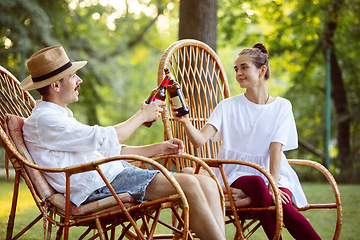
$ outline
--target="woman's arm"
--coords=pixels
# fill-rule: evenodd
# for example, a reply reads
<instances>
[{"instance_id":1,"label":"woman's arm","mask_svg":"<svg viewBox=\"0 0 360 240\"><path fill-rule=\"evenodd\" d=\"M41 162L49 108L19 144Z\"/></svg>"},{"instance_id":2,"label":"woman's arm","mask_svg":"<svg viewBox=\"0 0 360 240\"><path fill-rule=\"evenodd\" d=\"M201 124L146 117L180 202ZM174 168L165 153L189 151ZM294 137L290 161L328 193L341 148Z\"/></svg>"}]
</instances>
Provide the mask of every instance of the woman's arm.
<instances>
[{"instance_id":1,"label":"woman's arm","mask_svg":"<svg viewBox=\"0 0 360 240\"><path fill-rule=\"evenodd\" d=\"M176 117L177 113L175 110L173 115L175 120L181 123L184 127L186 134L189 138L192 144L196 147L200 147L204 145L217 131L217 129L213 126L209 124L207 124L200 130L196 129L191 123L188 115L185 115L181 117Z\"/></svg>"},{"instance_id":2,"label":"woman's arm","mask_svg":"<svg viewBox=\"0 0 360 240\"><path fill-rule=\"evenodd\" d=\"M283 145L281 143L277 142L272 142L270 145L270 174L274 177L277 187L278 183L280 170L282 149ZM280 190L281 197L284 204L288 203L290 199L290 196ZM275 201L274 192L270 184L269 184L268 188L271 195L274 201Z\"/></svg>"}]
</instances>

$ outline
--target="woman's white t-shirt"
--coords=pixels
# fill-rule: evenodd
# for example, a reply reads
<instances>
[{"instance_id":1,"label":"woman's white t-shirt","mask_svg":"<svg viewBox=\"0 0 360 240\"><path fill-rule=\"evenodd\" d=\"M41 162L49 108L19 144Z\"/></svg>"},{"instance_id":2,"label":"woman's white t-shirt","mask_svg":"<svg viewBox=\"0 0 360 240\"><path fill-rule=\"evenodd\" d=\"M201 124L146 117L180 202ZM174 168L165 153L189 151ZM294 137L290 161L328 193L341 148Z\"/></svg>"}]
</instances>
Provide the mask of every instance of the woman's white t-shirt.
<instances>
[{"instance_id":1,"label":"woman's white t-shirt","mask_svg":"<svg viewBox=\"0 0 360 240\"><path fill-rule=\"evenodd\" d=\"M287 188L292 192L293 202L299 207L303 207L307 205L307 201L296 173L289 164L283 152L284 151L297 148L298 144L297 131L290 101L286 99L279 97L269 104L263 105L255 104L248 100L244 94L240 94L223 100L219 104L214 110L207 123L212 125L217 129L217 133L211 138L214 141L222 140L222 144L218 156L219 159L244 160L258 164L269 171L270 154L269 153L271 142L280 142L283 146L278 186ZM260 176L264 179L266 184L268 184L267 178L254 168L242 165L234 164L228 164L223 167L230 185L237 179L242 176L249 175L256 175ZM221 175L218 169L214 169L214 171L223 185Z\"/></svg>"}]
</instances>

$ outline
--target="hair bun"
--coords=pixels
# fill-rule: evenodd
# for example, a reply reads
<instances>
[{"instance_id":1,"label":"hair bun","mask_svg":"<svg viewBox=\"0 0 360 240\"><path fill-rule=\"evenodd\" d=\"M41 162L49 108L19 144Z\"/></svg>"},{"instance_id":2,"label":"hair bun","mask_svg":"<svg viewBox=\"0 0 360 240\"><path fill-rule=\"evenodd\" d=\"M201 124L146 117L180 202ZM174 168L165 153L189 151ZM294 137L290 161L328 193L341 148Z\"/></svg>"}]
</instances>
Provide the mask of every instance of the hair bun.
<instances>
[{"instance_id":1,"label":"hair bun","mask_svg":"<svg viewBox=\"0 0 360 240\"><path fill-rule=\"evenodd\" d=\"M261 49L260 50L261 52L265 54L269 55L269 53L267 49L266 48L263 43L257 43L252 47L255 48Z\"/></svg>"}]
</instances>

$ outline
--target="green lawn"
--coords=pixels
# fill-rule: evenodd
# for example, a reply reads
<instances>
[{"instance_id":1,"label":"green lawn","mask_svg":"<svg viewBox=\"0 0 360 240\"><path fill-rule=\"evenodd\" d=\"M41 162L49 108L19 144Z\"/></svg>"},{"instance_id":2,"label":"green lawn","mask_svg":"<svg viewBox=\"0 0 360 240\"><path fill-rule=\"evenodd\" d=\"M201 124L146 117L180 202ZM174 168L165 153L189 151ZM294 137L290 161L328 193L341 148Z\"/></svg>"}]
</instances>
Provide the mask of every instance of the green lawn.
<instances>
[{"instance_id":1,"label":"green lawn","mask_svg":"<svg viewBox=\"0 0 360 240\"><path fill-rule=\"evenodd\" d=\"M341 185L339 186L342 197L343 209L343 225L340 238L342 240L351 240L360 239L360 185ZM310 210L304 213L305 217L309 220L315 229L324 240L331 239L334 230L336 210ZM38 215L38 211L34 204L30 193L27 189L26 185L22 182L18 209L15 224L15 231L16 233L36 216ZM5 239L8 216L10 211L13 186L13 182L0 181L0 187L2 191L0 198L0 239ZM332 190L329 185L318 183L302 183L303 187L309 203L315 203L317 198L321 203L333 202ZM20 239L34 240L43 239L42 220L31 230ZM266 236L261 229L250 239L257 240L266 239ZM71 239L76 239L81 233L81 228L75 228L71 230ZM227 227L227 239L232 239L234 229L231 227ZM293 239L286 230L283 230L283 239Z\"/></svg>"}]
</instances>

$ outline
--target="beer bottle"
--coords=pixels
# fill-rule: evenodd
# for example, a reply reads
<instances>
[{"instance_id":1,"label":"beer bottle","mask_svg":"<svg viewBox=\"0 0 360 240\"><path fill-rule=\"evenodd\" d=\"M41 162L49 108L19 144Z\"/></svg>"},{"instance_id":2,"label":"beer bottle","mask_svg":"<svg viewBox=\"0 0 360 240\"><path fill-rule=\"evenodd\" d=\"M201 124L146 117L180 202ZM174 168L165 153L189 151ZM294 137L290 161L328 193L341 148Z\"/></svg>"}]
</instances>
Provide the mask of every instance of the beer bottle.
<instances>
[{"instance_id":1,"label":"beer bottle","mask_svg":"<svg viewBox=\"0 0 360 240\"><path fill-rule=\"evenodd\" d=\"M168 78L169 82L167 88L171 102L172 105L176 107L175 111L177 111L178 112L177 116L180 117L189 113L189 109L186 103L182 92L179 84L178 83L171 74L168 68L164 69L166 77L164 78Z\"/></svg>"},{"instance_id":2,"label":"beer bottle","mask_svg":"<svg viewBox=\"0 0 360 240\"><path fill-rule=\"evenodd\" d=\"M168 78L164 78L164 79L161 83L157 88L152 90L146 102L148 104L159 101L165 101L166 97L166 93L165 91L168 84L169 80ZM143 125L149 127L150 127L155 120L154 121L148 122L144 122Z\"/></svg>"}]
</instances>

